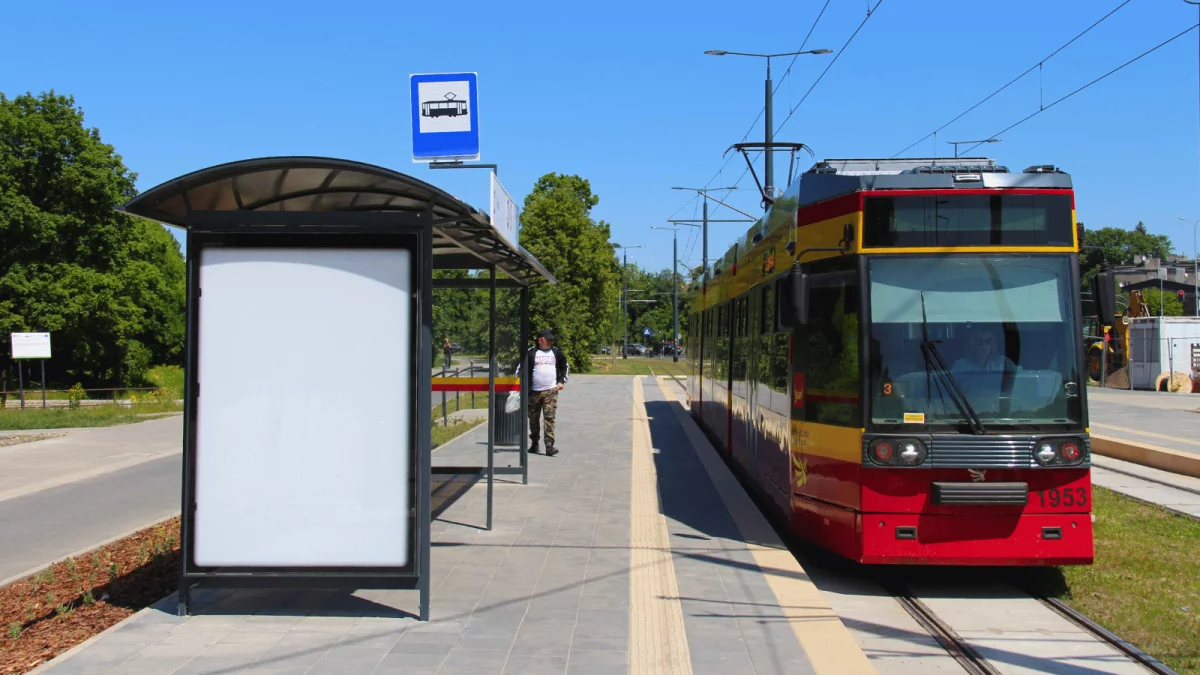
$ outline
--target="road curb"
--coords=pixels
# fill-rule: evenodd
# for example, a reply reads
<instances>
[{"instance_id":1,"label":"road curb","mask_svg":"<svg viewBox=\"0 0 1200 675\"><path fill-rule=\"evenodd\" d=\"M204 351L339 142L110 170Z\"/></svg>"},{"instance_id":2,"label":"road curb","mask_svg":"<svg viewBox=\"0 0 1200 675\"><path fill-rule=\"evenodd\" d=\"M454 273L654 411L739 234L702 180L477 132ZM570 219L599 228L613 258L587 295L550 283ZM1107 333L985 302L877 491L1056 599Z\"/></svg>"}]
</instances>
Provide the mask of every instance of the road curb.
<instances>
[{"instance_id":1,"label":"road curb","mask_svg":"<svg viewBox=\"0 0 1200 675\"><path fill-rule=\"evenodd\" d=\"M1091 434L1090 439L1091 451L1096 454L1177 474L1200 478L1200 454L1189 453L1142 443L1136 443L1101 435Z\"/></svg>"},{"instance_id":2,"label":"road curb","mask_svg":"<svg viewBox=\"0 0 1200 675\"><path fill-rule=\"evenodd\" d=\"M32 576L58 563L71 558L76 558L133 535L139 532L162 524L178 516L177 512L163 517L157 518L148 523L73 552L58 557L48 562L39 565L13 576L0 580L0 589Z\"/></svg>"}]
</instances>

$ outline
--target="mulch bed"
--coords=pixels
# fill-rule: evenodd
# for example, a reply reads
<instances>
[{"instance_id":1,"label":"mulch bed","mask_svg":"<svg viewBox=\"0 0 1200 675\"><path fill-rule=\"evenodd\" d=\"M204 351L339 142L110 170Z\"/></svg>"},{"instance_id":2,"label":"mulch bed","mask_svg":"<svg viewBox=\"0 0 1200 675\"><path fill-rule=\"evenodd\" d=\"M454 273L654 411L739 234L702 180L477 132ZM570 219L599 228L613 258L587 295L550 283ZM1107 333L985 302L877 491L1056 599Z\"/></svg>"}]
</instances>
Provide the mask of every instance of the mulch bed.
<instances>
[{"instance_id":1,"label":"mulch bed","mask_svg":"<svg viewBox=\"0 0 1200 675\"><path fill-rule=\"evenodd\" d=\"M179 540L179 517L167 521L78 557L61 561L35 575L0 588L0 674L11 675L27 672L163 598L177 588L180 565Z\"/></svg>"},{"instance_id":2,"label":"mulch bed","mask_svg":"<svg viewBox=\"0 0 1200 675\"><path fill-rule=\"evenodd\" d=\"M0 447L3 447L52 438L63 435L61 434L17 434L19 435L0 436Z\"/></svg>"}]
</instances>

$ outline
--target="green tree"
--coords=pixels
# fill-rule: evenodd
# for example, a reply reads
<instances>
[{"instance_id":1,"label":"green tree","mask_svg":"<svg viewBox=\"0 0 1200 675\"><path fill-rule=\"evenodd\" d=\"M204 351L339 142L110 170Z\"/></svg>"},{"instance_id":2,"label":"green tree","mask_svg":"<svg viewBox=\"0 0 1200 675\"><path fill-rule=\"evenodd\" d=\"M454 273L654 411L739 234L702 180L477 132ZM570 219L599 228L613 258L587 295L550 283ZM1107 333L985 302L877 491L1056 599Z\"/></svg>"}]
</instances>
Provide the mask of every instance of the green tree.
<instances>
[{"instance_id":1,"label":"green tree","mask_svg":"<svg viewBox=\"0 0 1200 675\"><path fill-rule=\"evenodd\" d=\"M1151 288L1146 288L1141 291L1142 299L1150 316L1183 316L1183 303L1175 292L1167 291L1161 292L1157 289Z\"/></svg>"},{"instance_id":2,"label":"green tree","mask_svg":"<svg viewBox=\"0 0 1200 675\"><path fill-rule=\"evenodd\" d=\"M554 285L538 284L531 289L530 315L532 330L547 328L556 334L557 344L567 357L573 370L584 373L590 371L592 350L610 335L610 324L603 317L610 317L617 300L619 281L617 261L609 241L610 228L606 223L592 219L590 211L600 200L592 192L588 181L580 176L550 173L541 177L525 200L521 220L521 242L560 282Z\"/></svg>"},{"instance_id":3,"label":"green tree","mask_svg":"<svg viewBox=\"0 0 1200 675\"><path fill-rule=\"evenodd\" d=\"M113 147L101 141L99 130L85 127L83 113L71 97L48 92L40 95L24 94L11 99L0 93L0 336L22 331L49 331L55 355L46 365L48 379L100 385L135 385L152 364L180 363L184 337L185 267L178 243L161 225L117 213L114 208L136 195L135 179ZM0 351L0 378L12 377L8 348Z\"/></svg>"},{"instance_id":4,"label":"green tree","mask_svg":"<svg viewBox=\"0 0 1200 675\"><path fill-rule=\"evenodd\" d=\"M1171 240L1165 235L1154 235L1149 233L1144 223L1139 222L1132 231L1108 226L1094 231L1084 228L1083 250L1081 254L1081 274L1085 284L1090 284L1090 278L1104 267L1110 267L1132 265L1137 254L1164 260L1172 251Z\"/></svg>"}]
</instances>

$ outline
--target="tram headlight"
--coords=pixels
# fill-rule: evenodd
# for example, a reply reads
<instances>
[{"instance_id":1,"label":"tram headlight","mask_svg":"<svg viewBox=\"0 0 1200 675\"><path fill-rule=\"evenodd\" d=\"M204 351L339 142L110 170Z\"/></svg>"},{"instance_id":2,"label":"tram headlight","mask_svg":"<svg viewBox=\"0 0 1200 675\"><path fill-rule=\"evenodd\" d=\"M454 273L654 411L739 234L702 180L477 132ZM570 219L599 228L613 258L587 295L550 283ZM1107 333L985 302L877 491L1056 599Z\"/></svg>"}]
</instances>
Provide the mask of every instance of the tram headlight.
<instances>
[{"instance_id":1,"label":"tram headlight","mask_svg":"<svg viewBox=\"0 0 1200 675\"><path fill-rule=\"evenodd\" d=\"M1034 457L1040 466L1070 466L1080 464L1083 460L1084 454L1082 440L1074 438L1054 438L1041 440L1035 445Z\"/></svg>"},{"instance_id":2,"label":"tram headlight","mask_svg":"<svg viewBox=\"0 0 1200 675\"><path fill-rule=\"evenodd\" d=\"M920 440L911 438L881 438L871 442L868 449L869 459L875 464L885 466L916 466L924 462L927 455L926 447Z\"/></svg>"},{"instance_id":3,"label":"tram headlight","mask_svg":"<svg viewBox=\"0 0 1200 675\"><path fill-rule=\"evenodd\" d=\"M910 466L915 466L921 464L925 459L927 452L923 443L916 439L904 439L897 444L899 450L898 454L901 465Z\"/></svg>"}]
</instances>

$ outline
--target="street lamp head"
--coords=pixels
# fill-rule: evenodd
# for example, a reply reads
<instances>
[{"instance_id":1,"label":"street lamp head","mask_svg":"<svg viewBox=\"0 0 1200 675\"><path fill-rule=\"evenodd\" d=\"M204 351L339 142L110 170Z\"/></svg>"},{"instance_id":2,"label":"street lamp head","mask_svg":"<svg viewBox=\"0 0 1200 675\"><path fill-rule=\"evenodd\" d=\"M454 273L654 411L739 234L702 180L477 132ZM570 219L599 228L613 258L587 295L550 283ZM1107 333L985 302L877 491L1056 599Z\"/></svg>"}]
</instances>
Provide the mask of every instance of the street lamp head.
<instances>
[{"instance_id":1,"label":"street lamp head","mask_svg":"<svg viewBox=\"0 0 1200 675\"><path fill-rule=\"evenodd\" d=\"M829 54L833 51L829 49L815 49L817 50L812 50L805 53L814 54ZM804 53L806 52L801 52Z\"/></svg>"},{"instance_id":2,"label":"street lamp head","mask_svg":"<svg viewBox=\"0 0 1200 675\"><path fill-rule=\"evenodd\" d=\"M708 50L704 52L706 55L723 56L729 52L722 50Z\"/></svg>"}]
</instances>

